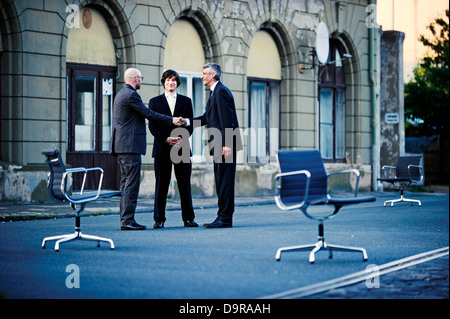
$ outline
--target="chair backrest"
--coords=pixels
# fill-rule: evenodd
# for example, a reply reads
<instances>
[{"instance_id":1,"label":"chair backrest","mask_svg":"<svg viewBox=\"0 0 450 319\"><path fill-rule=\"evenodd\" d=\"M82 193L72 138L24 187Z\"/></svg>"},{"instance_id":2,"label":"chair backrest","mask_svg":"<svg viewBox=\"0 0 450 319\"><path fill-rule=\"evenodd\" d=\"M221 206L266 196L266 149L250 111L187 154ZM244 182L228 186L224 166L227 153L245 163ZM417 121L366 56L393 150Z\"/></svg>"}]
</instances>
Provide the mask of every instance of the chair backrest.
<instances>
[{"instance_id":1,"label":"chair backrest","mask_svg":"<svg viewBox=\"0 0 450 319\"><path fill-rule=\"evenodd\" d=\"M45 155L47 159L46 162L49 168L48 191L50 198L56 201L65 201L66 199L62 191L61 186L63 175L66 171L66 168L60 154L58 150L42 150L42 154ZM64 189L66 186L64 184Z\"/></svg>"},{"instance_id":2,"label":"chair backrest","mask_svg":"<svg viewBox=\"0 0 450 319\"><path fill-rule=\"evenodd\" d=\"M318 150L278 150L278 159L281 171L281 173L291 172L301 170L308 170L311 175L307 200L307 202L311 202L327 199L327 176L321 155ZM283 202L287 204L292 203L299 203L303 201L305 192L306 182L306 176L302 174L303 175L286 176L282 178L280 196Z\"/></svg>"},{"instance_id":3,"label":"chair backrest","mask_svg":"<svg viewBox=\"0 0 450 319\"><path fill-rule=\"evenodd\" d=\"M396 177L399 178L410 178L410 177L414 180L419 180L421 177L421 173L419 168L413 167L408 171L408 167L409 165L413 165L420 166L420 164L421 156L400 156L398 159L396 167Z\"/></svg>"}]
</instances>

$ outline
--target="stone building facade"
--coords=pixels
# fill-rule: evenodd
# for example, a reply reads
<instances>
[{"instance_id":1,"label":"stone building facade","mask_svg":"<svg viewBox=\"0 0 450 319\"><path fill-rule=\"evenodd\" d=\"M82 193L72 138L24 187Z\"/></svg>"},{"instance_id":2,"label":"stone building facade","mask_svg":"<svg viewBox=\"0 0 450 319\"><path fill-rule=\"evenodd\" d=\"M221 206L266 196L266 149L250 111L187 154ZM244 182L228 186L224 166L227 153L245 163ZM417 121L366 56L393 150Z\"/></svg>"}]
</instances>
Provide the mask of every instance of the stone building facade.
<instances>
[{"instance_id":1,"label":"stone building facade","mask_svg":"<svg viewBox=\"0 0 450 319\"><path fill-rule=\"evenodd\" d=\"M328 170L356 167L362 172L360 187L368 191L373 188L374 149L376 142L376 102L374 92L377 73L376 58L378 42L371 29L372 1L358 0L337 1L331 0L169 0L82 0L78 1L44 0L7 0L0 3L1 106L0 137L0 200L34 201L45 200L47 167L43 163L42 149L55 148L60 150L66 163L75 166L103 166L108 177L105 188L117 188L118 173L116 159L109 154L111 108L114 95L124 84L123 75L128 66L140 69L144 78L140 93L145 103L164 91L159 79L166 68L177 69L183 80L178 92L192 97L196 116L202 113L207 99L200 77L205 62L218 62L223 68L222 82L231 89L234 96L245 146L238 156L236 191L238 195L272 194L277 149L320 149ZM212 166L205 149L202 128L197 128L192 138L194 171L192 178L193 196L212 196L214 191ZM154 179L151 152L153 137L147 132L148 149L143 161L141 196L153 197ZM328 64L319 65L316 55L316 29L320 22L326 23L329 35L329 51ZM172 184L171 191L176 197L176 187Z\"/></svg>"}]
</instances>

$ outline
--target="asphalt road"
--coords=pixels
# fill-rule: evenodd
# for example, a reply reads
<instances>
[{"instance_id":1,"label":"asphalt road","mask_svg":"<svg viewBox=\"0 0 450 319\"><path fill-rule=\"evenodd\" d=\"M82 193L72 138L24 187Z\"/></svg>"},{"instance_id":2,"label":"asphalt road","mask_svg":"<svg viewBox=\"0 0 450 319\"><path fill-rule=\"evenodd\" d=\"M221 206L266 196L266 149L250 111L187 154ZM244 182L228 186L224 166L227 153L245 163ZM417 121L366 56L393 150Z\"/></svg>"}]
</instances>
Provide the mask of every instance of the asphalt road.
<instances>
[{"instance_id":1,"label":"asphalt road","mask_svg":"<svg viewBox=\"0 0 450 319\"><path fill-rule=\"evenodd\" d=\"M325 237L328 243L366 248L369 260L363 263L361 253L334 252L334 259L328 259L328 253L318 252L315 264L308 263L308 252L291 252L283 254L280 263L274 259L278 247L314 243L317 239L317 225L299 212L282 212L273 204L246 205L237 207L232 228L222 229L184 228L179 210L168 211L165 229L152 229L153 214L144 212L137 214L137 221L150 227L144 231L120 231L118 214L81 218L82 233L108 237L114 240L116 249L111 251L106 243L97 248L96 243L84 241L62 243L59 253L53 250L53 242L48 244L46 249L40 248L43 237L71 233L74 229L74 218L69 218L0 223L0 296L9 299L69 299L74 298L93 299L175 299L179 301L201 299L254 299L332 279L366 269L369 264L379 265L449 245L449 194L420 196L422 207L401 203L391 207L383 207L383 201L393 194L377 195L377 202L346 207L334 218L325 223ZM201 225L215 219L216 208L196 209L196 221ZM358 292L346 296L340 293L341 298L358 298ZM414 298L429 298L419 293ZM399 292L391 298L403 298ZM376 292L383 294L383 285ZM448 286L448 262L446 270Z\"/></svg>"}]
</instances>

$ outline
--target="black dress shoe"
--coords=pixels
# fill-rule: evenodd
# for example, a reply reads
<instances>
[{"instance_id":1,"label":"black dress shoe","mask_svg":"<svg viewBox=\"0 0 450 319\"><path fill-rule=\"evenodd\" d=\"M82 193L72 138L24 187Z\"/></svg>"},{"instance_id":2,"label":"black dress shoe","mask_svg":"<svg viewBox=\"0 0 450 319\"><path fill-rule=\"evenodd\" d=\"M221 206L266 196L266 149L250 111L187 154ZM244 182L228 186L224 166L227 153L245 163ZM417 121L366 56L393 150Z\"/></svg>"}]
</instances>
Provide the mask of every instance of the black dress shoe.
<instances>
[{"instance_id":1,"label":"black dress shoe","mask_svg":"<svg viewBox=\"0 0 450 319\"><path fill-rule=\"evenodd\" d=\"M224 221L219 220L215 220L214 222L207 224L202 225L206 228L228 228L232 227L232 223L222 222Z\"/></svg>"},{"instance_id":2,"label":"black dress shoe","mask_svg":"<svg viewBox=\"0 0 450 319\"><path fill-rule=\"evenodd\" d=\"M160 228L164 228L164 222L156 222L153 226L153 228L157 229Z\"/></svg>"},{"instance_id":3,"label":"black dress shoe","mask_svg":"<svg viewBox=\"0 0 450 319\"><path fill-rule=\"evenodd\" d=\"M198 227L198 225L195 221L191 220L193 221L185 221L184 223L184 227Z\"/></svg>"},{"instance_id":4,"label":"black dress shoe","mask_svg":"<svg viewBox=\"0 0 450 319\"><path fill-rule=\"evenodd\" d=\"M121 225L121 230L145 230L147 227L145 225L141 225L135 222L130 224L125 225Z\"/></svg>"}]
</instances>

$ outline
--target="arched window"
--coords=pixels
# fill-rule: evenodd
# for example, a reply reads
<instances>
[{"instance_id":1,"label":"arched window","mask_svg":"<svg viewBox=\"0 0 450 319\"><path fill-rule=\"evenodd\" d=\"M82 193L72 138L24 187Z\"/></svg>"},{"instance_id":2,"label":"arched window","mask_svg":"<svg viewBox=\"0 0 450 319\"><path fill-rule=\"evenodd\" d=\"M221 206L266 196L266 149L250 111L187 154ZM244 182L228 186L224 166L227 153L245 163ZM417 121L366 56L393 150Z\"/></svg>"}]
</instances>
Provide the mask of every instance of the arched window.
<instances>
[{"instance_id":1,"label":"arched window","mask_svg":"<svg viewBox=\"0 0 450 319\"><path fill-rule=\"evenodd\" d=\"M336 41L330 40L330 49L327 64L319 66L319 75L318 79L319 83L319 147L323 158L328 161L341 162L345 161L345 133L346 123L345 119L346 109L346 102L345 91L346 87L344 70L342 62L342 53L337 45Z\"/></svg>"},{"instance_id":2,"label":"arched window","mask_svg":"<svg viewBox=\"0 0 450 319\"><path fill-rule=\"evenodd\" d=\"M174 69L180 74L181 84L177 91L178 93L192 98L194 116L203 115L205 106L204 103L205 99L203 82L201 78L203 67L205 63L205 55L200 37L194 26L187 20L183 19L179 19L171 26L165 46L163 69ZM200 162L204 161L204 143L202 139L204 128L194 129L191 139L192 151L193 155L192 162Z\"/></svg>"},{"instance_id":3,"label":"arched window","mask_svg":"<svg viewBox=\"0 0 450 319\"><path fill-rule=\"evenodd\" d=\"M248 142L248 162L267 162L272 157L274 158L279 145L279 122L280 100L281 64L278 50L274 40L268 32L261 30L255 34L250 47L247 66L248 88L249 119Z\"/></svg>"}]
</instances>

